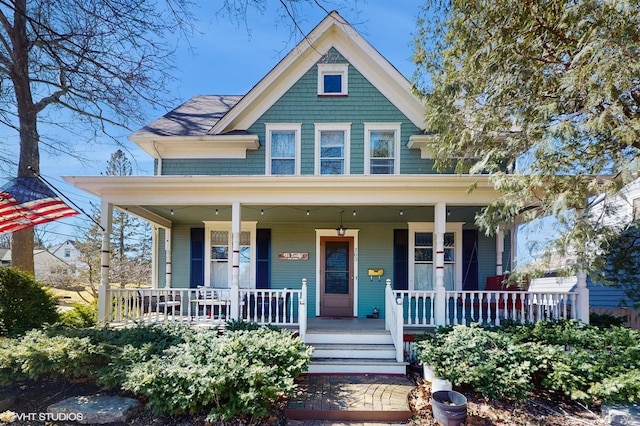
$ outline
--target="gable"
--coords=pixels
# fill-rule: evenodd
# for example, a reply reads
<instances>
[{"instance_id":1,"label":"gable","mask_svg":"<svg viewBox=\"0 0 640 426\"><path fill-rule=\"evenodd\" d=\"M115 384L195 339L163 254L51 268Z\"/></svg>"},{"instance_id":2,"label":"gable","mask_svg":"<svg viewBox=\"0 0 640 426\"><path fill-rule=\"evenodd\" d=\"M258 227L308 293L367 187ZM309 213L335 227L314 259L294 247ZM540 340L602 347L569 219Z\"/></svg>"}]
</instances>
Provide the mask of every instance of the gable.
<instances>
[{"instance_id":1,"label":"gable","mask_svg":"<svg viewBox=\"0 0 640 426\"><path fill-rule=\"evenodd\" d=\"M332 49L339 52L342 58L357 69L381 93L418 128L423 128L424 108L419 99L413 95L409 81L403 76L363 38L336 12L332 12L303 40L233 108L212 127L208 134L220 134L232 131L246 130L252 125L284 95L323 58L330 58Z\"/></svg>"}]
</instances>

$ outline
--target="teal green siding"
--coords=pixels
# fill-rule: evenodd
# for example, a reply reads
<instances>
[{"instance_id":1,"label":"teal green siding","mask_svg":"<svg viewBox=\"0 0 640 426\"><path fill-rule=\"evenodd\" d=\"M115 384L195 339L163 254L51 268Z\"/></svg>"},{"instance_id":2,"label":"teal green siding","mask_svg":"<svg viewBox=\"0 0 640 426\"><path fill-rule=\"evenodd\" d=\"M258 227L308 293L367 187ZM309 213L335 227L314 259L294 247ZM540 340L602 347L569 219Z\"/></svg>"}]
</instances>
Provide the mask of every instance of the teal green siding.
<instances>
[{"instance_id":1,"label":"teal green siding","mask_svg":"<svg viewBox=\"0 0 640 426\"><path fill-rule=\"evenodd\" d=\"M412 123L353 66L349 64L348 89L348 96L317 96L317 67L313 66L246 131L257 136L260 142L259 150L247 150L246 159L165 159L162 163L162 175L260 175L265 173L265 123L302 123L301 136L301 173L305 175L314 174L315 154L315 132L314 123L351 123L350 160L350 174L364 174L364 122L374 122L401 123L400 152L400 173L405 174L423 174L436 173L433 169L433 161L420 158L420 151L416 149L410 150L406 146L410 136L420 133L419 129ZM332 48L332 57L338 62L344 62L344 58Z\"/></svg>"},{"instance_id":2,"label":"teal green siding","mask_svg":"<svg viewBox=\"0 0 640 426\"><path fill-rule=\"evenodd\" d=\"M264 147L257 150L248 150L246 153L246 159L165 159L162 163L162 175L263 175L265 172L265 166Z\"/></svg>"},{"instance_id":3,"label":"teal green siding","mask_svg":"<svg viewBox=\"0 0 640 426\"><path fill-rule=\"evenodd\" d=\"M157 251L157 259L156 272L158 279L158 288L162 288L166 286L166 260L165 237L165 230L161 227L158 232Z\"/></svg>"},{"instance_id":4,"label":"teal green siding","mask_svg":"<svg viewBox=\"0 0 640 426\"><path fill-rule=\"evenodd\" d=\"M190 229L193 227L203 227L203 224L194 224L193 226L183 225L175 226L172 230L172 287L179 288L189 288L190 268Z\"/></svg>"},{"instance_id":5,"label":"teal green siding","mask_svg":"<svg viewBox=\"0 0 640 426\"><path fill-rule=\"evenodd\" d=\"M307 278L308 284L308 302L309 316L317 316L315 311L317 286L316 277L316 263L318 254L316 250L316 229L332 229L336 224L303 224L261 223L260 228L270 228L272 233L271 250L271 284L273 289L288 288L300 289L302 278ZM384 311L384 302L385 280L393 277L393 229L407 227L406 223L363 224L357 227L359 231L358 242L359 246L357 275L359 284L358 301L358 309L359 317L364 317L372 311L373 307L378 307L382 315ZM280 260L277 255L281 252L305 252L309 254L309 259L302 261ZM370 280L367 269L384 269L384 276Z\"/></svg>"}]
</instances>

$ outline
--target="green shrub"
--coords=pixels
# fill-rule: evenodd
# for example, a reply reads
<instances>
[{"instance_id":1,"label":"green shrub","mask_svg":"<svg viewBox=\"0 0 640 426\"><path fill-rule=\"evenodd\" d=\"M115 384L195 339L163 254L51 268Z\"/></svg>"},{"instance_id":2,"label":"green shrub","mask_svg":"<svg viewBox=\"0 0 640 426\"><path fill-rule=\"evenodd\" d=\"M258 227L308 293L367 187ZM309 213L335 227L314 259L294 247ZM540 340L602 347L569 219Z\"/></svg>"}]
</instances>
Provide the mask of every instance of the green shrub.
<instances>
[{"instance_id":1,"label":"green shrub","mask_svg":"<svg viewBox=\"0 0 640 426\"><path fill-rule=\"evenodd\" d=\"M248 322L241 319L233 320L226 321L225 327L225 331L248 331L257 330L265 327L277 331L281 330L279 327L271 324L262 325L258 323L254 322Z\"/></svg>"},{"instance_id":2,"label":"green shrub","mask_svg":"<svg viewBox=\"0 0 640 426\"><path fill-rule=\"evenodd\" d=\"M157 326L122 329L72 329L56 326L41 330L33 330L18 338L0 338L0 385L22 380L49 377L72 379L84 378L94 380L104 387L119 387L132 365L149 360L153 355L160 354L166 349L183 341L183 336L191 332L184 326Z\"/></svg>"},{"instance_id":3,"label":"green shrub","mask_svg":"<svg viewBox=\"0 0 640 426\"><path fill-rule=\"evenodd\" d=\"M607 329L616 326L622 326L626 323L627 319L626 317L620 317L608 314L599 314L592 312L589 315L589 323L594 326Z\"/></svg>"},{"instance_id":4,"label":"green shrub","mask_svg":"<svg viewBox=\"0 0 640 426\"><path fill-rule=\"evenodd\" d=\"M69 327L83 328L95 326L97 324L98 314L98 310L97 299L89 303L77 303L73 304L73 308L60 314L59 322L63 325Z\"/></svg>"},{"instance_id":5,"label":"green shrub","mask_svg":"<svg viewBox=\"0 0 640 426\"><path fill-rule=\"evenodd\" d=\"M295 379L309 364L311 350L298 338L294 337L286 330L277 330L261 327L255 330L230 331L221 336L212 330L200 330L183 343L168 349L161 356L155 356L147 362L137 364L131 370L123 386L127 390L147 397L151 408L160 413L175 414L197 413L210 408L209 420L228 419L238 415L254 419L267 415L272 405L280 396L293 393Z\"/></svg>"},{"instance_id":6,"label":"green shrub","mask_svg":"<svg viewBox=\"0 0 640 426\"><path fill-rule=\"evenodd\" d=\"M495 398L522 398L535 386L548 390L562 393L574 399L586 402L592 402L602 399L612 402L625 402L634 400L640 393L640 335L637 331L622 327L600 328L573 321L562 321L551 323L541 322L534 325L509 324L497 329L488 329L477 326L439 330L436 335L416 344L422 362L433 367L436 373L457 385L468 385L487 396Z\"/></svg>"},{"instance_id":7,"label":"green shrub","mask_svg":"<svg viewBox=\"0 0 640 426\"><path fill-rule=\"evenodd\" d=\"M468 386L488 397L496 399L524 398L527 392L534 387L530 377L541 364L535 354L541 351L535 344L521 345L514 345L506 334L473 325L469 327L461 326L439 331L416 344L420 359L424 364L432 366L439 377L444 377L456 386Z\"/></svg>"},{"instance_id":8,"label":"green shrub","mask_svg":"<svg viewBox=\"0 0 640 426\"><path fill-rule=\"evenodd\" d=\"M4 338L0 340L0 386L27 379L36 379L46 377L71 379L96 377L96 371L99 366L108 364L109 359L101 349L88 338L70 337L59 335L49 336L45 330L31 330L21 337L12 339Z\"/></svg>"},{"instance_id":9,"label":"green shrub","mask_svg":"<svg viewBox=\"0 0 640 426\"><path fill-rule=\"evenodd\" d=\"M31 276L14 268L2 268L0 270L0 335L18 335L47 323L52 324L58 320L57 305L57 299Z\"/></svg>"}]
</instances>

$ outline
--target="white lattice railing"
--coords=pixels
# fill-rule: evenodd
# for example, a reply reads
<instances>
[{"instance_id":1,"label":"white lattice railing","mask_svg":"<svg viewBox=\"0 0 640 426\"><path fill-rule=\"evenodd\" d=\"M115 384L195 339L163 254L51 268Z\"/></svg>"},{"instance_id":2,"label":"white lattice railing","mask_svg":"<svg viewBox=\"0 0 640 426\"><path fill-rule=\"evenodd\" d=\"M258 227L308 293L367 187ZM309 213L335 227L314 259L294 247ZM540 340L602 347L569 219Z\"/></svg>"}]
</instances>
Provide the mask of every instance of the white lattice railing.
<instances>
[{"instance_id":1,"label":"white lattice railing","mask_svg":"<svg viewBox=\"0 0 640 426\"><path fill-rule=\"evenodd\" d=\"M435 291L418 291L394 290L395 297L402 299L404 311L403 313L404 323L405 327L422 327L435 326L434 307Z\"/></svg>"},{"instance_id":2,"label":"white lattice railing","mask_svg":"<svg viewBox=\"0 0 640 426\"><path fill-rule=\"evenodd\" d=\"M215 325L224 324L227 320L238 319L265 324L274 324L284 326L300 326L300 305L303 290L285 289L278 290L240 289L235 297L231 289L213 289L209 288L189 289L147 289L113 288L102 292L105 297L105 322L114 325L145 324L165 322L204 323ZM306 305L304 315L306 320Z\"/></svg>"},{"instance_id":3,"label":"white lattice railing","mask_svg":"<svg viewBox=\"0 0 640 426\"><path fill-rule=\"evenodd\" d=\"M522 323L535 323L541 321L546 321L568 319L576 319L575 310L570 308L576 305L577 294L573 292L542 292L520 291L446 291L445 317L448 325L478 323L485 323L499 326L501 321L510 320Z\"/></svg>"},{"instance_id":4,"label":"white lattice railing","mask_svg":"<svg viewBox=\"0 0 640 426\"><path fill-rule=\"evenodd\" d=\"M395 297L402 299L404 308L403 317L406 328L477 323L499 325L501 321L511 320L523 323L533 323L544 320L575 319L576 313L572 306L576 306L577 292L559 293L555 292L505 291L445 291L445 303L443 307L436 304L436 291L400 290L394 290ZM445 324L438 324L436 319L438 310L444 310Z\"/></svg>"}]
</instances>

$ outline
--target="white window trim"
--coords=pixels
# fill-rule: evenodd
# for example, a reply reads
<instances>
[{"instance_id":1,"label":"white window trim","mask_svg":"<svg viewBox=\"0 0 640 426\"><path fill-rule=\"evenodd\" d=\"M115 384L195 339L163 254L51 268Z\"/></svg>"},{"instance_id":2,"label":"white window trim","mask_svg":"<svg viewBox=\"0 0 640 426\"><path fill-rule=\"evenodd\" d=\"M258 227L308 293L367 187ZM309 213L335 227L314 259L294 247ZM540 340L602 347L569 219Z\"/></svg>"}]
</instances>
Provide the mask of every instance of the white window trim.
<instances>
[{"instance_id":1,"label":"white window trim","mask_svg":"<svg viewBox=\"0 0 640 426\"><path fill-rule=\"evenodd\" d=\"M318 70L318 79L317 90L319 96L344 96L348 94L348 63L332 64L323 64L317 64ZM324 75L341 75L342 79L342 91L338 93L326 93L324 90Z\"/></svg>"},{"instance_id":2,"label":"white window trim","mask_svg":"<svg viewBox=\"0 0 640 426\"><path fill-rule=\"evenodd\" d=\"M271 175L271 163L272 159L271 154L271 133L275 131L295 131L295 175L301 175L301 123L265 123L266 154L265 152L266 161L265 170L267 175Z\"/></svg>"},{"instance_id":3,"label":"white window trim","mask_svg":"<svg viewBox=\"0 0 640 426\"><path fill-rule=\"evenodd\" d=\"M344 166L343 175L350 175L350 161L351 123L314 123L315 129L315 172L314 170L315 175L321 175L321 170L320 166L321 162L320 153L320 136L322 131L345 131L344 162Z\"/></svg>"},{"instance_id":4,"label":"white window trim","mask_svg":"<svg viewBox=\"0 0 640 426\"><path fill-rule=\"evenodd\" d=\"M367 175L371 174L370 168L371 162L370 153L371 155L370 134L371 131L386 131L391 130L395 132L394 149L394 174L396 175L400 174L400 141L401 123L366 123L365 121L364 126L365 137L364 156L364 174Z\"/></svg>"},{"instance_id":5,"label":"white window trim","mask_svg":"<svg viewBox=\"0 0 640 426\"><path fill-rule=\"evenodd\" d=\"M415 270L415 232L430 232L434 234L433 245L434 254L433 267L433 276L435 281L436 273L436 245L435 224L432 222L408 222L409 234L409 290L414 290ZM458 291L462 290L462 229L464 222L447 222L445 232L450 232L454 233L455 254L455 290Z\"/></svg>"},{"instance_id":6,"label":"white window trim","mask_svg":"<svg viewBox=\"0 0 640 426\"><path fill-rule=\"evenodd\" d=\"M205 228L205 258L204 285L209 287L211 280L211 231L228 231L229 235L228 283L230 288L232 282L233 262L232 256L233 250L232 227L232 223L228 221L203 221ZM253 221L243 221L241 224L241 232L250 232L250 247L251 253L250 266L250 270L249 274L250 278L249 288L255 289L256 251L256 234L257 222ZM242 283L239 284L243 288Z\"/></svg>"}]
</instances>

